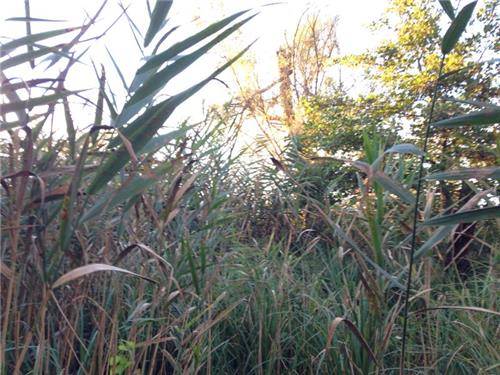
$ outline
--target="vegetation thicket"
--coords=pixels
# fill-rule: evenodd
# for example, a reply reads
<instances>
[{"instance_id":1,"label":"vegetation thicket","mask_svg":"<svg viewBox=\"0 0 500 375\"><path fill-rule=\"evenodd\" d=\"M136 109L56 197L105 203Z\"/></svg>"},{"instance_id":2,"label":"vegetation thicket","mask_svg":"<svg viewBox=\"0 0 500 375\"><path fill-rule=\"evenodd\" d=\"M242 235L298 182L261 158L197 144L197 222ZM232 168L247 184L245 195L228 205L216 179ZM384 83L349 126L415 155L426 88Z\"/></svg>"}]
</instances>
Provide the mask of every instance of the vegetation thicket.
<instances>
[{"instance_id":1,"label":"vegetation thicket","mask_svg":"<svg viewBox=\"0 0 500 375\"><path fill-rule=\"evenodd\" d=\"M167 97L162 90L220 43L230 39L264 9L241 10L171 44L172 34L183 34L167 17L174 2L158 0L152 7L146 0L150 21L147 30L140 30L124 7L121 17L126 17L146 58L133 77L126 77L114 59L111 66L84 65L95 71L95 98L87 91L66 89L76 64L83 62L95 37L89 36L107 1L82 26L31 33L31 23L51 21L32 17L26 0L26 16L5 21L26 23L27 35L1 43L1 137L0 372L6 374L379 374L391 373L492 374L500 371L498 293L498 191L499 169L498 43L499 29L497 0L486 0L477 11L475 0L456 9L450 0L391 0L388 11L376 27L386 29L393 38L358 56L339 56L335 20L322 20L319 14L302 18L293 37L278 52L277 95L267 102L263 95L267 89L241 93L225 104L209 108L199 123L183 122L167 132L165 125L174 111L252 48L252 43L184 90ZM280 123L289 131L283 146L266 138L255 156L241 146L242 128L250 118ZM372 92L354 94L330 72L356 68ZM13 78L28 65L37 70L40 65L58 68L55 76L42 71L37 79ZM86 128L75 109L78 100L93 108L94 122ZM120 76L126 92L109 84L108 69ZM272 106L281 107L280 115L270 116ZM66 128L64 137L53 128ZM51 38L65 41L51 45Z\"/></svg>"}]
</instances>

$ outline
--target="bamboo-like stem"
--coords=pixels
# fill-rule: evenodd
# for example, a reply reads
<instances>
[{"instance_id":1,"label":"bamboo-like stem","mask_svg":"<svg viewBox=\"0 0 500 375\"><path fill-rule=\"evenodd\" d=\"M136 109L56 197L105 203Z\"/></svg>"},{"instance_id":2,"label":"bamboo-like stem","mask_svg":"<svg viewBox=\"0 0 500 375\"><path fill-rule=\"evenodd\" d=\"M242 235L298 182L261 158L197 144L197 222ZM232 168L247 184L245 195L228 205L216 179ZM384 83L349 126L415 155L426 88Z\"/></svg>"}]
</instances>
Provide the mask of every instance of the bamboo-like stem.
<instances>
[{"instance_id":1,"label":"bamboo-like stem","mask_svg":"<svg viewBox=\"0 0 500 375\"><path fill-rule=\"evenodd\" d=\"M423 149L423 152L420 158L419 171L418 171L415 203L413 215L413 224L411 241L410 256L408 270L408 276L405 295L404 297L403 318L403 326L401 350L400 363L400 374L404 374L407 340L407 325L408 321L409 299L411 291L412 277L412 271L414 263L414 256L416 245L416 237L418 216L420 199L422 187L422 180L425 160L428 146L428 142L430 135L431 127L438 91L440 81L443 69L445 56L443 55L441 59L438 77L435 84L432 96L430 111L427 119L426 126Z\"/></svg>"}]
</instances>

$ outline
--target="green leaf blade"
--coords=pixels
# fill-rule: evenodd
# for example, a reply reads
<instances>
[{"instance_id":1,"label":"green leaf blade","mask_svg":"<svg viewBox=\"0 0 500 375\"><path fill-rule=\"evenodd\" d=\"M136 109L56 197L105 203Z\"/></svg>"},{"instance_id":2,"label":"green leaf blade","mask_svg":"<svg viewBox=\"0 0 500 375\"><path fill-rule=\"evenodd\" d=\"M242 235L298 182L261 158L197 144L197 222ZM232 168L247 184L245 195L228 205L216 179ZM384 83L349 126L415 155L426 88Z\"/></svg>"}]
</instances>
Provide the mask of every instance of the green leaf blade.
<instances>
[{"instance_id":1,"label":"green leaf blade","mask_svg":"<svg viewBox=\"0 0 500 375\"><path fill-rule=\"evenodd\" d=\"M145 37L144 42L144 46L147 47L158 32L161 28L164 21L173 3L173 0L157 0L151 16L151 20L147 31Z\"/></svg>"},{"instance_id":2,"label":"green leaf blade","mask_svg":"<svg viewBox=\"0 0 500 375\"><path fill-rule=\"evenodd\" d=\"M472 15L477 2L477 0L466 5L462 9L457 15L444 35L441 47L443 55L445 55L451 52L460 38L466 27Z\"/></svg>"},{"instance_id":3,"label":"green leaf blade","mask_svg":"<svg viewBox=\"0 0 500 375\"><path fill-rule=\"evenodd\" d=\"M479 209L460 212L454 214L443 216L433 218L424 222L423 225L450 225L457 224L463 222L472 222L476 221L496 218L500 218L500 206L496 206L494 207L490 207Z\"/></svg>"},{"instance_id":4,"label":"green leaf blade","mask_svg":"<svg viewBox=\"0 0 500 375\"><path fill-rule=\"evenodd\" d=\"M439 0L439 2L441 6L450 19L453 20L455 19L454 9L450 0Z\"/></svg>"},{"instance_id":5,"label":"green leaf blade","mask_svg":"<svg viewBox=\"0 0 500 375\"><path fill-rule=\"evenodd\" d=\"M53 52L58 53L58 47L45 47L25 53L17 55L5 60L0 63L0 68L4 70L8 69L26 62L32 61L36 58L40 57Z\"/></svg>"},{"instance_id":6,"label":"green leaf blade","mask_svg":"<svg viewBox=\"0 0 500 375\"><path fill-rule=\"evenodd\" d=\"M81 27L73 27L71 28L67 28L55 30L50 31L31 35L20 38L9 42L1 46L0 51L0 57L5 55L15 49L19 47L53 37L71 32L80 28Z\"/></svg>"},{"instance_id":7,"label":"green leaf blade","mask_svg":"<svg viewBox=\"0 0 500 375\"><path fill-rule=\"evenodd\" d=\"M414 145L409 143L405 143L403 144L398 144L393 146L385 151L385 153L397 153L414 154L419 156L423 156L424 155L423 151Z\"/></svg>"},{"instance_id":8,"label":"green leaf blade","mask_svg":"<svg viewBox=\"0 0 500 375\"><path fill-rule=\"evenodd\" d=\"M480 179L490 178L493 179L500 179L500 167L490 167L486 168L470 168L454 170L447 171L443 172L435 173L425 177L425 179L430 180L434 180L438 181L445 180L457 180Z\"/></svg>"},{"instance_id":9,"label":"green leaf blade","mask_svg":"<svg viewBox=\"0 0 500 375\"><path fill-rule=\"evenodd\" d=\"M373 180L380 184L384 189L400 197L404 201L409 204L415 204L415 198L412 193L403 187L399 182L395 181L382 172L378 171L373 175Z\"/></svg>"},{"instance_id":10,"label":"green leaf blade","mask_svg":"<svg viewBox=\"0 0 500 375\"><path fill-rule=\"evenodd\" d=\"M63 98L76 93L79 91L62 91L55 94L38 97L32 98L28 100L23 100L14 102L6 103L0 106L0 113L4 114L6 113L13 112L26 109L31 110L33 107L51 104Z\"/></svg>"},{"instance_id":11,"label":"green leaf blade","mask_svg":"<svg viewBox=\"0 0 500 375\"><path fill-rule=\"evenodd\" d=\"M448 119L442 120L432 124L433 127L440 128L448 128L458 126L462 126L466 125L473 126L485 126L493 124L500 122L500 108L490 108L482 110L471 112L471 113L455 117Z\"/></svg>"},{"instance_id":12,"label":"green leaf blade","mask_svg":"<svg viewBox=\"0 0 500 375\"><path fill-rule=\"evenodd\" d=\"M182 41L175 44L166 50L150 58L143 66L138 69L137 73L143 73L160 66L174 57L191 47L222 29L234 20L250 10L245 10L236 13L222 20L212 24L203 30Z\"/></svg>"},{"instance_id":13,"label":"green leaf blade","mask_svg":"<svg viewBox=\"0 0 500 375\"><path fill-rule=\"evenodd\" d=\"M153 185L158 181L156 179L136 176L117 191L106 195L99 199L82 217L79 221L79 225L97 216L102 213L104 208L108 210L113 208L140 193Z\"/></svg>"},{"instance_id":14,"label":"green leaf blade","mask_svg":"<svg viewBox=\"0 0 500 375\"><path fill-rule=\"evenodd\" d=\"M254 44L251 43L233 58L216 70L208 77L199 83L164 101L151 108L139 117L121 132L127 137L136 153L140 152L142 149L161 127L179 105L196 93L238 59ZM121 146L99 169L96 174L93 181L88 189L88 194L94 194L112 180L117 172L129 162L130 156L125 147Z\"/></svg>"},{"instance_id":15,"label":"green leaf blade","mask_svg":"<svg viewBox=\"0 0 500 375\"><path fill-rule=\"evenodd\" d=\"M190 66L214 47L228 37L246 23L256 16L253 15L237 23L220 34L208 43L191 53L180 58L170 65L161 70L147 79L137 90L132 96L117 119L115 125L119 127L125 123L139 111L145 105L151 101L153 97L175 77Z\"/></svg>"}]
</instances>

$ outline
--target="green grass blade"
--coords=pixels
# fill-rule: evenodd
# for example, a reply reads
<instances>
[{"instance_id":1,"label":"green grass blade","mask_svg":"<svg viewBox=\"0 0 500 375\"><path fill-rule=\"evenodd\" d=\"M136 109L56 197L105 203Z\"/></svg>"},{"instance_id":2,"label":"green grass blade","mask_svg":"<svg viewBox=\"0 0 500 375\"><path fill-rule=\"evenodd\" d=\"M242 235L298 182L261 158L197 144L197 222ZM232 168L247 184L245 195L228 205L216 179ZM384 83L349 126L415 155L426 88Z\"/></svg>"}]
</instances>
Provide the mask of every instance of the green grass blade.
<instances>
[{"instance_id":1,"label":"green grass blade","mask_svg":"<svg viewBox=\"0 0 500 375\"><path fill-rule=\"evenodd\" d=\"M113 56L107 47L105 46L107 52L118 75L120 79L125 90L126 91L128 91L128 86L125 79L123 74Z\"/></svg>"},{"instance_id":2,"label":"green grass blade","mask_svg":"<svg viewBox=\"0 0 500 375\"><path fill-rule=\"evenodd\" d=\"M67 97L63 97L63 104L66 123L66 127L70 152L70 156L71 160L75 161L76 149L76 132L69 105Z\"/></svg>"},{"instance_id":3,"label":"green grass blade","mask_svg":"<svg viewBox=\"0 0 500 375\"><path fill-rule=\"evenodd\" d=\"M406 153L421 156L425 153L421 150L419 148L412 144L398 144L391 147L384 152L387 153Z\"/></svg>"},{"instance_id":4,"label":"green grass blade","mask_svg":"<svg viewBox=\"0 0 500 375\"><path fill-rule=\"evenodd\" d=\"M454 227L453 225L447 225L441 227L434 232L420 247L415 253L414 259L417 260L429 253L429 251L442 241L448 236L449 236L452 231Z\"/></svg>"},{"instance_id":5,"label":"green grass blade","mask_svg":"<svg viewBox=\"0 0 500 375\"><path fill-rule=\"evenodd\" d=\"M189 126L164 134L160 135L151 139L140 151L138 154L149 154L153 153L157 151L171 141L179 138L185 136L188 130L192 129L195 126Z\"/></svg>"},{"instance_id":6,"label":"green grass blade","mask_svg":"<svg viewBox=\"0 0 500 375\"><path fill-rule=\"evenodd\" d=\"M171 28L159 39L152 52L152 56L155 56L160 46L171 34L177 30L180 26L175 26Z\"/></svg>"},{"instance_id":7,"label":"green grass blade","mask_svg":"<svg viewBox=\"0 0 500 375\"><path fill-rule=\"evenodd\" d=\"M329 226L333 229L337 236L350 245L354 251L362 257L364 261L371 265L379 274L385 277L388 281L402 290L404 290L404 286L397 279L376 263L367 255L365 251L361 249L355 241L337 224L316 204L313 204Z\"/></svg>"},{"instance_id":8,"label":"green grass blade","mask_svg":"<svg viewBox=\"0 0 500 375\"><path fill-rule=\"evenodd\" d=\"M26 121L19 121L5 122L1 120L0 121L0 131L5 131L14 129L25 125L26 123L45 116L48 114L44 113L41 113L43 114L34 115L28 118L26 118Z\"/></svg>"},{"instance_id":9,"label":"green grass blade","mask_svg":"<svg viewBox=\"0 0 500 375\"><path fill-rule=\"evenodd\" d=\"M4 20L7 21L19 21L24 22L28 21L33 22L67 22L66 20L52 19L41 18L27 17L11 17Z\"/></svg>"},{"instance_id":10,"label":"green grass blade","mask_svg":"<svg viewBox=\"0 0 500 375\"><path fill-rule=\"evenodd\" d=\"M105 86L106 80L106 76L104 66L101 66L101 74L98 78L99 82L99 87L97 100L96 105L95 113L94 122L93 126L101 126L102 124L104 101ZM93 144L95 145L97 141L97 137L98 133L96 132L93 136Z\"/></svg>"},{"instance_id":11,"label":"green grass blade","mask_svg":"<svg viewBox=\"0 0 500 375\"><path fill-rule=\"evenodd\" d=\"M111 101L106 92L106 90L103 90L103 95L107 105L108 109L109 110L111 119L113 119L113 120L117 118L118 114L115 108L115 106Z\"/></svg>"},{"instance_id":12,"label":"green grass blade","mask_svg":"<svg viewBox=\"0 0 500 375\"><path fill-rule=\"evenodd\" d=\"M412 144L398 144L391 147L375 159L375 160L371 165L373 169L378 169L385 155L385 154L392 153L413 154L415 155L422 156L423 152L419 148Z\"/></svg>"},{"instance_id":13,"label":"green grass blade","mask_svg":"<svg viewBox=\"0 0 500 375\"><path fill-rule=\"evenodd\" d=\"M3 83L1 88L0 86L0 93L8 93L9 91L13 91L22 89L26 89L34 87L38 87L38 85L49 82L53 83L62 81L60 79L48 78L40 78L38 79L34 79L21 82L9 83Z\"/></svg>"},{"instance_id":14,"label":"green grass blade","mask_svg":"<svg viewBox=\"0 0 500 375\"><path fill-rule=\"evenodd\" d=\"M73 221L73 212L78 196L78 191L84 170L85 162L87 158L89 143L92 136L93 130L92 130L86 135L76 167L69 187L68 192L64 198L60 216L60 247L62 252L65 252L68 246L74 228L72 227Z\"/></svg>"},{"instance_id":15,"label":"green grass blade","mask_svg":"<svg viewBox=\"0 0 500 375\"><path fill-rule=\"evenodd\" d=\"M157 73L159 67L156 68L142 73L136 72L136 73L133 80L128 89L129 92L132 93L136 91L139 87L153 75Z\"/></svg>"},{"instance_id":16,"label":"green grass blade","mask_svg":"<svg viewBox=\"0 0 500 375\"><path fill-rule=\"evenodd\" d=\"M182 243L182 249L187 258L190 272L192 279L193 284L195 288L196 293L199 295L201 294L201 290L198 276L197 271L197 267L193 256L193 252L187 241L183 240Z\"/></svg>"},{"instance_id":17,"label":"green grass blade","mask_svg":"<svg viewBox=\"0 0 500 375\"><path fill-rule=\"evenodd\" d=\"M30 4L29 0L25 0L24 2L26 21L25 19L26 36L29 37L32 35L31 28L31 21L28 19L31 18L30 13ZM32 53L34 51L33 46L31 42L27 44L27 49L28 53ZM36 66L35 65L34 59L29 61L30 65L32 69Z\"/></svg>"},{"instance_id":18,"label":"green grass blade","mask_svg":"<svg viewBox=\"0 0 500 375\"><path fill-rule=\"evenodd\" d=\"M253 42L224 65L214 71L211 75L201 82L182 92L164 101L163 110L167 112L171 110L168 108L173 106L172 112L176 105L177 106L193 95L227 68L243 55L253 44ZM157 114L153 109L154 108L163 108L161 103L152 108L136 120L122 131L123 134L128 137L133 137L135 135L140 138L141 136L141 129L148 128L147 122L152 121L154 122ZM161 124L159 124L155 131L161 127ZM148 117L148 112L151 114ZM150 119L151 115L154 118Z\"/></svg>"}]
</instances>

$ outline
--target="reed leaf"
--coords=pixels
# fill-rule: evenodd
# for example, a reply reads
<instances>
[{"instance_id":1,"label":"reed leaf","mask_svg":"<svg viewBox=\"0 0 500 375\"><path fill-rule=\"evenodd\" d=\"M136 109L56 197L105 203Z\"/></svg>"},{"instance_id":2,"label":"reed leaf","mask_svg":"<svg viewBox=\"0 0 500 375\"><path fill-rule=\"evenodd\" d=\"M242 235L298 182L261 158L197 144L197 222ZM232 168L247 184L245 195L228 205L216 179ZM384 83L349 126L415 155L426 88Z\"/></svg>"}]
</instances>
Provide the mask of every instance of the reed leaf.
<instances>
[{"instance_id":1,"label":"reed leaf","mask_svg":"<svg viewBox=\"0 0 500 375\"><path fill-rule=\"evenodd\" d=\"M435 180L439 181L446 180L453 180L484 179L490 178L493 179L500 179L500 167L487 167L485 168L470 168L455 170L450 170L436 173L426 176L425 179L430 180Z\"/></svg>"},{"instance_id":2,"label":"reed leaf","mask_svg":"<svg viewBox=\"0 0 500 375\"><path fill-rule=\"evenodd\" d=\"M174 57L201 41L214 34L225 27L233 21L250 10L249 9L235 13L220 21L214 23L197 33L175 44L166 50L152 57L142 66L138 69L138 73L143 73L160 66Z\"/></svg>"},{"instance_id":3,"label":"reed leaf","mask_svg":"<svg viewBox=\"0 0 500 375\"><path fill-rule=\"evenodd\" d=\"M82 27L70 27L72 28L67 28L49 31L41 33L36 34L32 34L18 39L13 40L2 45L0 49L0 57L5 55L17 48L23 46L46 39L61 35L80 29Z\"/></svg>"},{"instance_id":4,"label":"reed leaf","mask_svg":"<svg viewBox=\"0 0 500 375\"><path fill-rule=\"evenodd\" d=\"M123 131L123 135L128 138L135 152L140 152L147 143L162 126L178 106L197 92L238 59L251 47L252 43L221 67L217 69L208 77L204 80L188 89L162 102L148 110ZM88 194L94 194L108 183L122 167L126 165L131 157L123 145L108 159L97 172L95 177L88 190Z\"/></svg>"},{"instance_id":5,"label":"reed leaf","mask_svg":"<svg viewBox=\"0 0 500 375\"><path fill-rule=\"evenodd\" d=\"M95 263L76 268L66 273L57 279L53 284L51 288L55 289L67 283L87 275L97 272L108 271L124 273L130 275L140 278L153 283L157 283L154 279L132 272L122 268L105 264Z\"/></svg>"},{"instance_id":6,"label":"reed leaf","mask_svg":"<svg viewBox=\"0 0 500 375\"><path fill-rule=\"evenodd\" d=\"M451 52L460 38L466 27L472 15L477 2L477 0L466 5L462 9L453 20L451 24L445 34L442 41L441 48L443 55L445 55Z\"/></svg>"},{"instance_id":7,"label":"reed leaf","mask_svg":"<svg viewBox=\"0 0 500 375\"><path fill-rule=\"evenodd\" d=\"M439 2L441 6L450 19L450 20L454 20L455 18L455 14L453 6L450 0L439 0Z\"/></svg>"},{"instance_id":8,"label":"reed leaf","mask_svg":"<svg viewBox=\"0 0 500 375\"><path fill-rule=\"evenodd\" d=\"M476 221L481 220L491 219L500 217L500 205L495 207L489 207L475 210L471 210L457 213L449 215L436 217L430 219L424 222L423 225L448 225L457 224L463 222L472 222Z\"/></svg>"},{"instance_id":9,"label":"reed leaf","mask_svg":"<svg viewBox=\"0 0 500 375\"><path fill-rule=\"evenodd\" d=\"M448 119L443 120L433 123L432 126L438 128L452 128L458 126L483 126L488 125L495 124L500 122L500 108L496 107L478 111L472 112L468 114L455 117Z\"/></svg>"},{"instance_id":10,"label":"reed leaf","mask_svg":"<svg viewBox=\"0 0 500 375\"><path fill-rule=\"evenodd\" d=\"M147 47L150 43L154 37L162 27L166 17L173 3L173 0L157 0L154 8L152 12L149 26L145 36L144 42L144 46Z\"/></svg>"}]
</instances>

